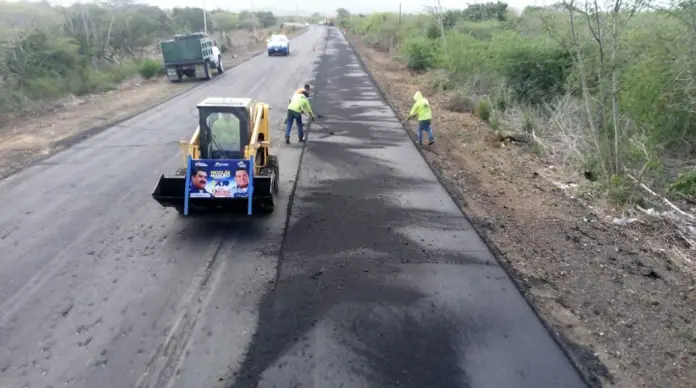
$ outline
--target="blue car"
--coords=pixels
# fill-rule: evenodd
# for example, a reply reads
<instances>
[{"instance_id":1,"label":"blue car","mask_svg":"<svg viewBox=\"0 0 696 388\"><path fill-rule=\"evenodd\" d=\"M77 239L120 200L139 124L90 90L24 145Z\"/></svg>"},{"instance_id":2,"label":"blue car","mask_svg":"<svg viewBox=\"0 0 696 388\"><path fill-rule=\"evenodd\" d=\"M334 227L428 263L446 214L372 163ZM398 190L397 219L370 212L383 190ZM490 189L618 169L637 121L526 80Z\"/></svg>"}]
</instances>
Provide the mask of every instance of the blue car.
<instances>
[{"instance_id":1,"label":"blue car","mask_svg":"<svg viewBox=\"0 0 696 388\"><path fill-rule=\"evenodd\" d=\"M290 53L290 43L288 38L284 35L274 35L268 40L267 47L267 51L269 56L276 55L281 55L288 56Z\"/></svg>"}]
</instances>

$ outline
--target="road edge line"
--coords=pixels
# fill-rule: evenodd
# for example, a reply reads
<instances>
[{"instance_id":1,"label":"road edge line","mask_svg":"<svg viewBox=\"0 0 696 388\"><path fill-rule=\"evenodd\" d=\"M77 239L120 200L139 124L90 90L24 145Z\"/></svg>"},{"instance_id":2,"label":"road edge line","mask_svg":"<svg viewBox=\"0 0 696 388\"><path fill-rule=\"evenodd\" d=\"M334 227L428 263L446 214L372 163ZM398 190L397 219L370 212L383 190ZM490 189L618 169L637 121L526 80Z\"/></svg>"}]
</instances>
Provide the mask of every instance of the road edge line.
<instances>
[{"instance_id":1,"label":"road edge line","mask_svg":"<svg viewBox=\"0 0 696 388\"><path fill-rule=\"evenodd\" d=\"M455 193L446 185L442 176L427 159L424 149L418 146L415 136L401 124L400 126L412 142L440 184L455 202L461 213L477 234L487 246L489 250L510 279L551 337L558 346L563 354L567 357L571 364L588 388L603 388L601 381L581 365L570 350L571 346L562 334L556 331L543 319L539 310L533 302L533 298L525 291L526 285L512 275L517 271L505 261L503 253L482 228L471 220L457 200L460 196ZM402 121L403 117L392 105L366 65L361 55L342 31L338 29L363 69L377 90L381 100L387 105L398 119Z\"/></svg>"}]
</instances>

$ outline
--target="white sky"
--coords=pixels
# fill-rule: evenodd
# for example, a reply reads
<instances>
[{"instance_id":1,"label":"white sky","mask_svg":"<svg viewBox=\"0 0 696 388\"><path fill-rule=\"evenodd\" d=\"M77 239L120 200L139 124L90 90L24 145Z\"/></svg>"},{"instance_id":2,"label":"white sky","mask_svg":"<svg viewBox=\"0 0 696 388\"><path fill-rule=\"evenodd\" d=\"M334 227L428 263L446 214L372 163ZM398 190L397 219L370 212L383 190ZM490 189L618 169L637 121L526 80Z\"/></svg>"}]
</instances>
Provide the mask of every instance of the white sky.
<instances>
[{"instance_id":1,"label":"white sky","mask_svg":"<svg viewBox=\"0 0 696 388\"><path fill-rule=\"evenodd\" d=\"M352 0L348 2L344 0L292 0L288 1L278 0L244 0L240 1L218 0L138 0L136 1L167 8L191 6L204 6L208 9L220 8L231 10L253 9L258 10L268 10L280 15L287 14L296 14L296 10L303 15L307 15L312 12L329 13L334 13L337 8L342 7L353 13L366 13L380 11L398 11L400 2L404 13L422 11L424 6L432 6L436 2L432 0L376 0ZM512 8L520 10L529 5L549 3L549 0L507 0L507 4ZM441 0L441 5L444 9L451 8L464 8L469 4L487 1L463 0ZM50 3L67 5L78 0L49 0ZM346 7L346 3L351 4Z\"/></svg>"}]
</instances>

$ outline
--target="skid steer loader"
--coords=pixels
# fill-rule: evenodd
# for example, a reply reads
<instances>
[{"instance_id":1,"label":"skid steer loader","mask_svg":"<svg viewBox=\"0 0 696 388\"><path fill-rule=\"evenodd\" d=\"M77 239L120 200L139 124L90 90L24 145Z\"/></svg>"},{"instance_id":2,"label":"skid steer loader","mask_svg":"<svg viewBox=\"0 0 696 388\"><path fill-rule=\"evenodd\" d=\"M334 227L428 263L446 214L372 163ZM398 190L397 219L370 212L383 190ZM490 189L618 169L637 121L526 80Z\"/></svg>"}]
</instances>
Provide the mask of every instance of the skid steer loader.
<instances>
[{"instance_id":1,"label":"skid steer loader","mask_svg":"<svg viewBox=\"0 0 696 388\"><path fill-rule=\"evenodd\" d=\"M242 206L250 216L256 210L266 213L272 212L278 190L279 164L276 156L270 154L269 105L247 98L206 98L198 106L199 124L189 141L180 141L180 147L183 154L183 167L170 176L162 174L151 196L164 207L173 207L182 214L235 211Z\"/></svg>"}]
</instances>

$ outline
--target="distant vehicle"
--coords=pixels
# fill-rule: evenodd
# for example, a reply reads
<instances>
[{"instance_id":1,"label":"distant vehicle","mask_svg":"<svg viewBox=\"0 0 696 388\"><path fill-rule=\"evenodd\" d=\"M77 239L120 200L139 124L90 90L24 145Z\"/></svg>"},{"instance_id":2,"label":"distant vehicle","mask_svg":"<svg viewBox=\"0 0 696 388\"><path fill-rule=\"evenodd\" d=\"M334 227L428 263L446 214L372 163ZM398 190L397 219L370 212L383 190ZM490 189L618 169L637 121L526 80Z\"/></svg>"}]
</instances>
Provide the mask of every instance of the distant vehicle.
<instances>
[{"instance_id":1,"label":"distant vehicle","mask_svg":"<svg viewBox=\"0 0 696 388\"><path fill-rule=\"evenodd\" d=\"M160 44L168 80L171 82L181 81L183 76L190 78L203 79L208 80L212 78L212 69L216 69L218 74L224 73L224 66L219 48L214 43L205 33L194 33L185 35L177 35L171 40L165 41Z\"/></svg>"},{"instance_id":2,"label":"distant vehicle","mask_svg":"<svg viewBox=\"0 0 696 388\"><path fill-rule=\"evenodd\" d=\"M267 51L269 56L276 55L282 55L286 56L290 55L290 42L286 35L279 34L277 35L273 35L268 39L267 44Z\"/></svg>"}]
</instances>

